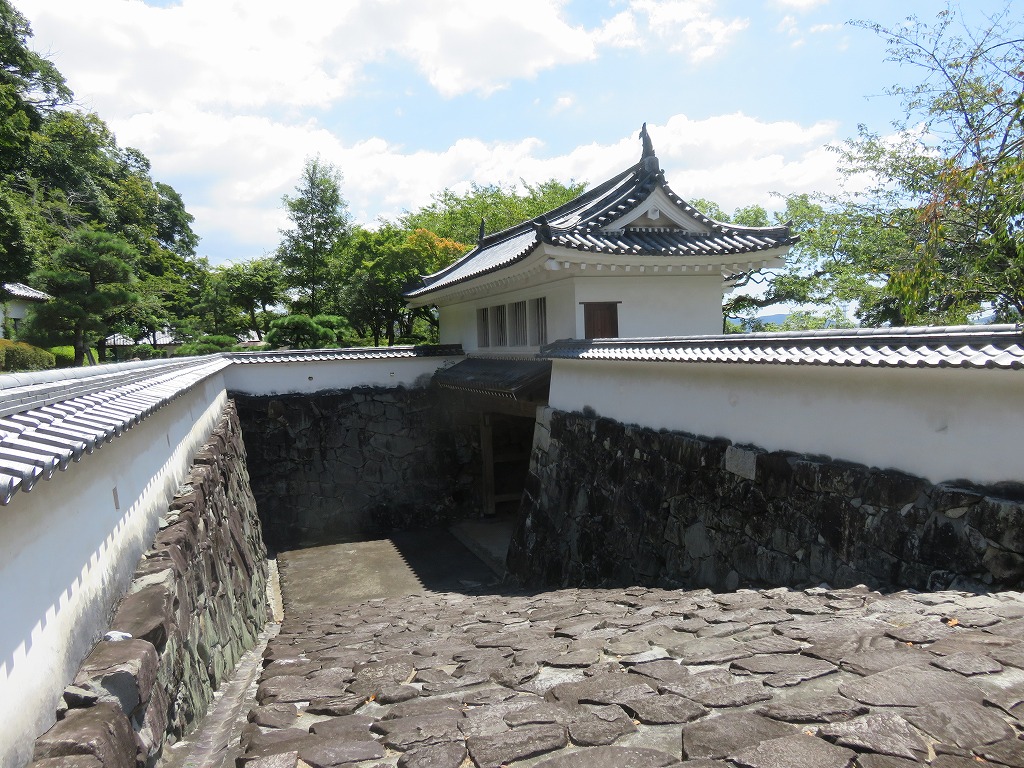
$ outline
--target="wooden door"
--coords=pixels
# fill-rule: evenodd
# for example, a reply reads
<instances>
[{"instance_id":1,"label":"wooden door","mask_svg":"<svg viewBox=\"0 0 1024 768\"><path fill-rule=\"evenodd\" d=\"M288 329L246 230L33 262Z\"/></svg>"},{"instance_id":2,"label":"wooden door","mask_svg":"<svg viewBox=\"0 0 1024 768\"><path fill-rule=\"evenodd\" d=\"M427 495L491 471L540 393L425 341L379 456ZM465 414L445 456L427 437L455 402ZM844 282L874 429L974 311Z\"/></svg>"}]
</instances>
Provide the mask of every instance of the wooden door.
<instances>
[{"instance_id":1,"label":"wooden door","mask_svg":"<svg viewBox=\"0 0 1024 768\"><path fill-rule=\"evenodd\" d=\"M618 338L617 307L619 302L584 302L584 311L585 339L605 338Z\"/></svg>"}]
</instances>

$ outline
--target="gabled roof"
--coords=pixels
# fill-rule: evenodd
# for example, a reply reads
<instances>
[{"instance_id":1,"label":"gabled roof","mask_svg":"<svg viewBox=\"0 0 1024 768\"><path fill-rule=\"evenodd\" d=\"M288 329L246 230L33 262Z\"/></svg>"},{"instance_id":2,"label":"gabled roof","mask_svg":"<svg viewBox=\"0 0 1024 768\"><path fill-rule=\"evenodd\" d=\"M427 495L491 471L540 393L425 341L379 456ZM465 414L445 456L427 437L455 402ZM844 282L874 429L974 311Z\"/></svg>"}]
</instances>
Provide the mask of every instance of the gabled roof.
<instances>
[{"instance_id":1,"label":"gabled roof","mask_svg":"<svg viewBox=\"0 0 1024 768\"><path fill-rule=\"evenodd\" d=\"M53 298L49 294L20 283L4 283L3 288L12 298L24 301L46 302Z\"/></svg>"},{"instance_id":2,"label":"gabled roof","mask_svg":"<svg viewBox=\"0 0 1024 768\"><path fill-rule=\"evenodd\" d=\"M787 226L759 228L738 226L713 220L690 205L669 188L644 128L644 155L639 162L560 207L508 229L481 237L476 247L446 269L423 278L423 285L404 294L409 299L418 301L430 294L508 267L523 260L542 245L585 252L624 256L665 257L709 257L744 256L731 261L760 261L768 256L764 252L787 248L798 240ZM642 208L654 195L662 207L668 203L669 226L654 224L642 215Z\"/></svg>"}]
</instances>

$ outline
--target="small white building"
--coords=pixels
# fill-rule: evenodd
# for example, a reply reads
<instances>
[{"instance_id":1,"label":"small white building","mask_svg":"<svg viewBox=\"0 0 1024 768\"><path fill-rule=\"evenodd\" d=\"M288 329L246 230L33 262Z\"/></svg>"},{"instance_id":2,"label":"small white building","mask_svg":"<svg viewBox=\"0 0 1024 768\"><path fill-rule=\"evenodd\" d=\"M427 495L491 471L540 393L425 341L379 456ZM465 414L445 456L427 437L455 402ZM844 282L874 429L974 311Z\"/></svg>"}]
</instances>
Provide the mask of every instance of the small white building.
<instances>
[{"instance_id":1,"label":"small white building","mask_svg":"<svg viewBox=\"0 0 1024 768\"><path fill-rule=\"evenodd\" d=\"M0 338L5 337L5 328L10 324L15 332L27 315L32 304L44 303L52 298L49 294L20 283L5 283L0 294Z\"/></svg>"},{"instance_id":2,"label":"small white building","mask_svg":"<svg viewBox=\"0 0 1024 768\"><path fill-rule=\"evenodd\" d=\"M734 277L753 270L782 266L785 255L797 239L787 226L765 228L743 227L711 220L669 189L645 128L640 133L644 148L639 162L553 211L500 232L481 235L476 247L446 269L424 278L422 285L405 294L410 306L438 305L441 344L460 344L470 355L531 356L550 340L567 339L673 336L722 333L724 286Z\"/></svg>"}]
</instances>

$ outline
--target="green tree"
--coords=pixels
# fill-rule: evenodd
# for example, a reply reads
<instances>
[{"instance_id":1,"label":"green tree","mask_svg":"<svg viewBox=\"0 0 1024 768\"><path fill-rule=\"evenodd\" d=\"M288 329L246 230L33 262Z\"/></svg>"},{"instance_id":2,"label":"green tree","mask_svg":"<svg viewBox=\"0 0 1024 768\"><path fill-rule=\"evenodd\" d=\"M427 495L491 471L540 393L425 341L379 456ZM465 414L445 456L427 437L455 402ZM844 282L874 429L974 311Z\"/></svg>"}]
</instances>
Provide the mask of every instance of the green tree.
<instances>
[{"instance_id":1,"label":"green tree","mask_svg":"<svg viewBox=\"0 0 1024 768\"><path fill-rule=\"evenodd\" d=\"M270 330L267 335L266 340L270 348L316 349L333 345L336 339L334 331L318 324L308 316L299 314L281 317L272 321Z\"/></svg>"},{"instance_id":2,"label":"green tree","mask_svg":"<svg viewBox=\"0 0 1024 768\"><path fill-rule=\"evenodd\" d=\"M724 308L725 316L736 320L746 327L756 330L755 316L760 310L780 304L818 306L817 316L832 318L835 307L855 306L860 320L866 324L899 323L885 297L884 288L892 267L904 254L913 252L913 241L906 211L872 212L850 205L844 206L831 197L798 193L785 198L785 208L771 217L773 225L787 223L801 239L790 251L785 269L767 271L755 270L733 280L733 291L727 296ZM762 226L769 222L760 218L762 211L748 219L753 225Z\"/></svg>"},{"instance_id":3,"label":"green tree","mask_svg":"<svg viewBox=\"0 0 1024 768\"><path fill-rule=\"evenodd\" d=\"M993 306L1001 319L1020 321L1024 316L1024 241L1021 234L1024 202L1024 24L1010 6L988 19L983 29L968 29L960 11L952 4L927 23L912 17L904 24L889 28L866 20L853 23L886 39L890 61L921 74L917 85L890 89L902 99L903 117L894 124L900 133L897 141L865 128L841 149L847 172L876 180L875 185L852 201L855 208L883 220L890 216L911 229L912 247L898 250L884 282L884 302L891 305L888 318L917 323L961 321L983 306Z\"/></svg>"},{"instance_id":4,"label":"green tree","mask_svg":"<svg viewBox=\"0 0 1024 768\"><path fill-rule=\"evenodd\" d=\"M585 184L572 181L564 183L551 179L533 186L522 181L523 193L511 186L472 184L469 191L461 194L448 188L434 195L432 203L414 212L406 212L399 220L400 226L409 231L423 229L459 243L472 244L477 242L481 221L485 219L487 232L500 231L552 210L580 195L585 190Z\"/></svg>"},{"instance_id":5,"label":"green tree","mask_svg":"<svg viewBox=\"0 0 1024 768\"><path fill-rule=\"evenodd\" d=\"M0 286L7 282L19 282L26 279L33 266L35 250L31 242L31 233L29 228L28 217L24 208L24 200L4 183L0 181Z\"/></svg>"},{"instance_id":6,"label":"green tree","mask_svg":"<svg viewBox=\"0 0 1024 768\"><path fill-rule=\"evenodd\" d=\"M282 200L293 227L281 231L282 241L277 250L276 257L282 268L287 284L298 291L300 298L292 304L307 310L311 315L320 314L326 306L326 293L341 248L349 232L349 219L346 203L341 194L341 174L334 166L324 163L317 157L308 160L293 196L285 195Z\"/></svg>"},{"instance_id":7,"label":"green tree","mask_svg":"<svg viewBox=\"0 0 1024 768\"><path fill-rule=\"evenodd\" d=\"M285 301L284 277L279 263L274 258L264 257L225 267L220 270L227 285L231 301L249 319L248 330L255 332L260 340L269 329L269 324L272 319L271 308Z\"/></svg>"},{"instance_id":8,"label":"green tree","mask_svg":"<svg viewBox=\"0 0 1024 768\"><path fill-rule=\"evenodd\" d=\"M29 49L28 41L32 33L28 21L6 0L0 0L0 175L12 173L19 169L32 137L32 132L38 129L44 116L72 99L72 94L63 77L52 63Z\"/></svg>"},{"instance_id":9,"label":"green tree","mask_svg":"<svg viewBox=\"0 0 1024 768\"><path fill-rule=\"evenodd\" d=\"M423 275L444 267L464 251L465 246L421 229L410 232L392 223L385 223L376 230L355 228L344 251L339 279L340 291L338 297L339 310L359 335L378 344L383 340L392 345L400 338L415 337L417 321L425 323L427 328L423 341L436 338L436 319L429 308L408 309L403 294Z\"/></svg>"},{"instance_id":10,"label":"green tree","mask_svg":"<svg viewBox=\"0 0 1024 768\"><path fill-rule=\"evenodd\" d=\"M82 365L87 347L108 336L111 320L137 299L134 291L135 279L131 267L138 254L123 238L106 232L83 228L76 232L71 243L54 253L50 266L37 272L33 280L55 298L34 309L30 335L37 336L41 334L64 341L70 341L75 351L74 366Z\"/></svg>"}]
</instances>

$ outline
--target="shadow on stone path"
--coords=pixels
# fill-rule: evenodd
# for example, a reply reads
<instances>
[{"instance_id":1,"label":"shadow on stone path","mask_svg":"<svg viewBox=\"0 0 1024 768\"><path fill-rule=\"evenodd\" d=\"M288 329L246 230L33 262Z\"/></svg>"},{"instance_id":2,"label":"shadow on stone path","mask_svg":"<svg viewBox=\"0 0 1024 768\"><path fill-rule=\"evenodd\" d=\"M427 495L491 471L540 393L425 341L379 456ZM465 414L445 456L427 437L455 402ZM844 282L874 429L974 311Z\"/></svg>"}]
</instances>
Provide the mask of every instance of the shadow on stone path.
<instances>
[{"instance_id":1,"label":"shadow on stone path","mask_svg":"<svg viewBox=\"0 0 1024 768\"><path fill-rule=\"evenodd\" d=\"M338 544L281 552L278 557L285 613L318 610L329 611L364 600L395 597L428 591L455 592L495 587L497 583L496 575L462 544L444 529L395 533L389 538Z\"/></svg>"},{"instance_id":2,"label":"shadow on stone path","mask_svg":"<svg viewBox=\"0 0 1024 768\"><path fill-rule=\"evenodd\" d=\"M699 768L898 768L923 764L941 768L977 768L980 764L1024 768L1024 597L1019 593L976 595L958 592L882 594L865 589L743 590L733 593L651 589L567 589L531 594L504 592L473 558L439 533L281 553L286 620L264 653L264 665L236 764L257 768L397 766L401 768L620 768L683 765Z\"/></svg>"}]
</instances>

